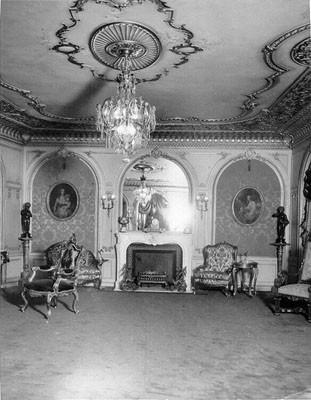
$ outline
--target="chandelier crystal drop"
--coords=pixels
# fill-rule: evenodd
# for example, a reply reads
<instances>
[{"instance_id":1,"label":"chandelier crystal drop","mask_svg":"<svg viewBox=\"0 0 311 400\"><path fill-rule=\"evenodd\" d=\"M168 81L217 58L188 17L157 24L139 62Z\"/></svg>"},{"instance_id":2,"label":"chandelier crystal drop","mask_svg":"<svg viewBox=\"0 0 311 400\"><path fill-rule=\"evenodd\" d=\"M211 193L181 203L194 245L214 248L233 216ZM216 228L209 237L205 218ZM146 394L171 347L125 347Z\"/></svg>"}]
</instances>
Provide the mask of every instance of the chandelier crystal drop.
<instances>
[{"instance_id":1,"label":"chandelier crystal drop","mask_svg":"<svg viewBox=\"0 0 311 400\"><path fill-rule=\"evenodd\" d=\"M101 132L101 137L106 139L106 147L115 149L116 152L124 154L129 158L138 149L147 147L150 138L150 134L155 128L156 123L155 112L155 107L146 102L140 97L135 97L136 83L136 78L134 74L130 72L128 58L130 55L130 51L125 51L124 54L122 69L117 78L118 85L116 97L106 99L103 104L97 104L97 130Z\"/></svg>"}]
</instances>

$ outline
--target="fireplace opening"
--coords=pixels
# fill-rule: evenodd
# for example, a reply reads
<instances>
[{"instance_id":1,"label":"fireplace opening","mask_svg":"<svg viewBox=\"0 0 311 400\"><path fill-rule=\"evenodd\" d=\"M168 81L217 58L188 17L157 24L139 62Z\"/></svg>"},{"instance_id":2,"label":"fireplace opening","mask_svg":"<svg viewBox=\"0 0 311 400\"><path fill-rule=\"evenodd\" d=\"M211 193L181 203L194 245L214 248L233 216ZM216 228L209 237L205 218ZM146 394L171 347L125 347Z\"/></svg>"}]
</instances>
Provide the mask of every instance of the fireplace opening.
<instances>
[{"instance_id":1,"label":"fireplace opening","mask_svg":"<svg viewBox=\"0 0 311 400\"><path fill-rule=\"evenodd\" d=\"M158 245L154 246L140 243L133 243L127 247L127 266L132 270L132 277L136 282L142 286L144 284L160 284L163 286L172 285L176 279L178 273L182 268L182 250L180 246L176 244Z\"/></svg>"}]
</instances>

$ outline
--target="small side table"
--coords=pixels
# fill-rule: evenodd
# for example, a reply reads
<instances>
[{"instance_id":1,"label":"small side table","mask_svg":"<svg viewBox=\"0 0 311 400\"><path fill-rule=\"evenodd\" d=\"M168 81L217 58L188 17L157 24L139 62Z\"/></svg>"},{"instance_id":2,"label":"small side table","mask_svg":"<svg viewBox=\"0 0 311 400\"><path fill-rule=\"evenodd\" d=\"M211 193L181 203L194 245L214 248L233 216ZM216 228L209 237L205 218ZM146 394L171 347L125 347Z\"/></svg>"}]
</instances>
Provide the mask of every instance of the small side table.
<instances>
[{"instance_id":1,"label":"small side table","mask_svg":"<svg viewBox=\"0 0 311 400\"><path fill-rule=\"evenodd\" d=\"M234 263L232 272L233 282L233 286L234 290L232 295L235 296L238 290L238 277L240 277L240 285L241 283L240 291L245 292L251 297L256 294L256 285L258 274L258 263L253 261L242 261ZM249 275L249 281L247 287L246 280L246 273L250 274Z\"/></svg>"}]
</instances>

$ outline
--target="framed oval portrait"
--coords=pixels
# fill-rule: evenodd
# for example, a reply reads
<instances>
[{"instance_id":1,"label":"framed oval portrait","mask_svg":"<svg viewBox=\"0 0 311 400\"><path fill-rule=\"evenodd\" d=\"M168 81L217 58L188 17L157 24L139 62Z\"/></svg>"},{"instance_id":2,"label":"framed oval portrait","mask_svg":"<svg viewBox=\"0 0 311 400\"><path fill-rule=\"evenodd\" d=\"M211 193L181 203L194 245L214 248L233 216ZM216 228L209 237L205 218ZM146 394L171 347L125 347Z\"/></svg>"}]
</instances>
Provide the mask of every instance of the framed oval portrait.
<instances>
[{"instance_id":1,"label":"framed oval portrait","mask_svg":"<svg viewBox=\"0 0 311 400\"><path fill-rule=\"evenodd\" d=\"M79 196L77 191L75 187L71 183L65 182L57 183L51 187L47 195L47 208L50 214L54 219L61 220L67 220L72 218L76 213L79 207Z\"/></svg>"},{"instance_id":2,"label":"framed oval portrait","mask_svg":"<svg viewBox=\"0 0 311 400\"><path fill-rule=\"evenodd\" d=\"M241 224L246 225L251 225L256 223L260 218L263 212L264 206L264 202L262 194L256 189L252 187L246 187L239 190L233 199L232 208L233 215L236 221Z\"/></svg>"}]
</instances>

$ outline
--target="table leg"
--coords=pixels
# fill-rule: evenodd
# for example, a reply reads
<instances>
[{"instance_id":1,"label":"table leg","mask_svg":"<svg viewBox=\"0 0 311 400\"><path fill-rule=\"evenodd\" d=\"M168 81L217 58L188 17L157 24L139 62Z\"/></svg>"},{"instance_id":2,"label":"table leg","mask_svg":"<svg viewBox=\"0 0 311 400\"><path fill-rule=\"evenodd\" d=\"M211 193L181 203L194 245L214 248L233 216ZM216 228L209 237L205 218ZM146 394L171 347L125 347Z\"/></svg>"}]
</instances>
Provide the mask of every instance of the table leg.
<instances>
[{"instance_id":1,"label":"table leg","mask_svg":"<svg viewBox=\"0 0 311 400\"><path fill-rule=\"evenodd\" d=\"M255 296L256 294L256 286L258 274L259 271L257 266L253 268L254 273L253 284L253 290Z\"/></svg>"},{"instance_id":2,"label":"table leg","mask_svg":"<svg viewBox=\"0 0 311 400\"><path fill-rule=\"evenodd\" d=\"M253 282L254 274L253 268L249 268L249 283L248 294L251 298L253 296L252 291Z\"/></svg>"},{"instance_id":3,"label":"table leg","mask_svg":"<svg viewBox=\"0 0 311 400\"><path fill-rule=\"evenodd\" d=\"M232 271L233 287L233 296L235 296L237 292L237 280L238 270L235 268L234 267Z\"/></svg>"}]
</instances>

